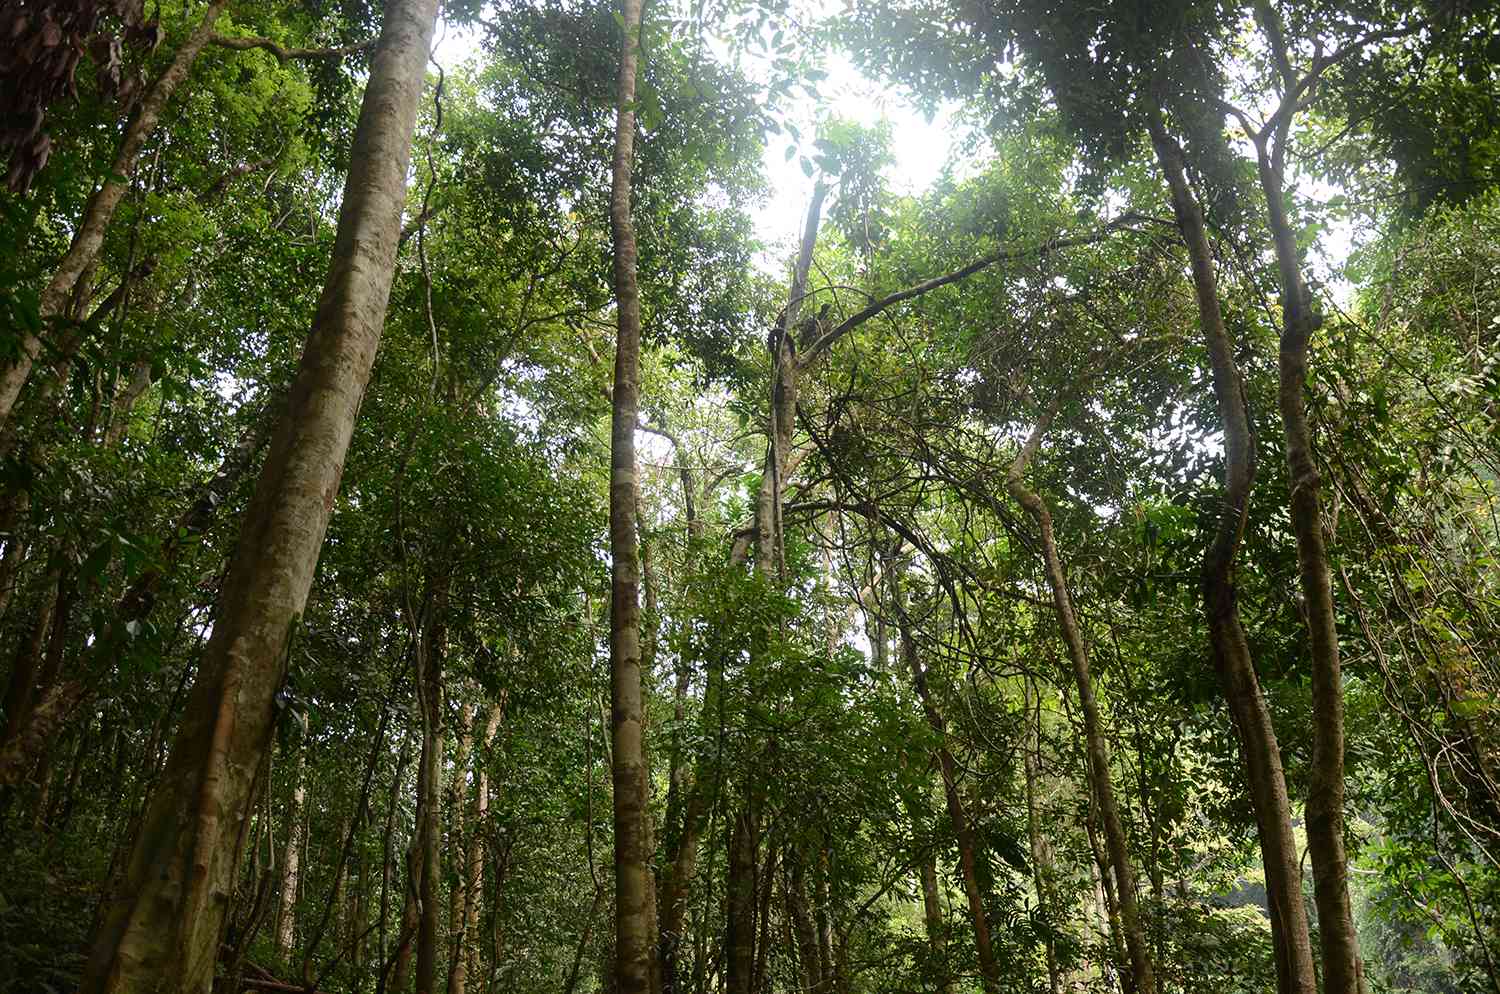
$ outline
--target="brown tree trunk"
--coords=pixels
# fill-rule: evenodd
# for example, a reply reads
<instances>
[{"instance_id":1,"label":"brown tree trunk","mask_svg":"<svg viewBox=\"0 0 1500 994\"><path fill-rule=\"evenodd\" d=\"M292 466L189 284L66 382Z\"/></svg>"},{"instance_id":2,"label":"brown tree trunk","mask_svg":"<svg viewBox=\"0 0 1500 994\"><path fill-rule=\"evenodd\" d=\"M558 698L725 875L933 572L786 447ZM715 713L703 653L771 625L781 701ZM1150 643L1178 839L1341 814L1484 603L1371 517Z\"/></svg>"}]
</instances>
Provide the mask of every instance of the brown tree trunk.
<instances>
[{"instance_id":1,"label":"brown tree trunk","mask_svg":"<svg viewBox=\"0 0 1500 994\"><path fill-rule=\"evenodd\" d=\"M934 969L942 971L935 989L941 994L950 994L954 989L954 981L947 960L945 928L935 857L930 846L925 846L917 861L917 866L923 902L923 917L929 952ZM916 845L923 845L923 832L918 807L913 803L908 803L907 809Z\"/></svg>"},{"instance_id":2,"label":"brown tree trunk","mask_svg":"<svg viewBox=\"0 0 1500 994\"><path fill-rule=\"evenodd\" d=\"M755 865L758 842L758 821L748 803L734 815L729 838L727 878L727 907L725 991L729 994L752 994L755 947Z\"/></svg>"},{"instance_id":3,"label":"brown tree trunk","mask_svg":"<svg viewBox=\"0 0 1500 994\"><path fill-rule=\"evenodd\" d=\"M39 298L39 312L45 322L63 316L78 284L95 262L118 204L128 187L142 149L155 131L163 112L180 84L185 80L203 47L210 41L217 19L229 5L230 0L212 0L196 25L179 46L166 70L151 84L135 117L129 123L102 186L89 198L71 244ZM0 369L0 427L6 425L43 345L41 338L29 331L22 334L17 357Z\"/></svg>"},{"instance_id":4,"label":"brown tree trunk","mask_svg":"<svg viewBox=\"0 0 1500 994\"><path fill-rule=\"evenodd\" d=\"M436 0L392 0L384 7L384 23L363 100L329 273L286 413L273 442L226 578L212 630L170 757L147 808L122 890L97 934L82 980L83 994L169 990L195 994L209 990L256 776L271 742L275 723L274 695L283 682L288 644L306 600L356 416L378 345L393 273L410 148L436 14Z\"/></svg>"},{"instance_id":5,"label":"brown tree trunk","mask_svg":"<svg viewBox=\"0 0 1500 994\"><path fill-rule=\"evenodd\" d=\"M1115 887L1107 858L1099 842L1092 798L1085 824L1096 882L1097 898L1113 953L1112 968L1118 968L1121 989L1130 993L1130 975L1125 969L1129 961L1120 923Z\"/></svg>"},{"instance_id":6,"label":"brown tree trunk","mask_svg":"<svg viewBox=\"0 0 1500 994\"><path fill-rule=\"evenodd\" d=\"M1033 878L1040 915L1049 922L1059 921L1054 881L1055 868L1052 848L1041 832L1037 792L1041 779L1041 711L1039 698L1029 677L1025 681L1026 712L1026 741L1023 747L1028 834L1032 862ZM1061 994L1061 977L1056 954L1056 945L1050 933L1044 943L1050 994Z\"/></svg>"},{"instance_id":7,"label":"brown tree trunk","mask_svg":"<svg viewBox=\"0 0 1500 994\"><path fill-rule=\"evenodd\" d=\"M422 745L419 759L416 838L415 846L420 852L420 870L416 890L419 900L416 942L416 994L436 994L441 952L439 891L442 868L440 853L442 830L442 769L444 749L443 667L445 663L449 580L445 567L430 581L422 633L418 643L417 683L422 725Z\"/></svg>"},{"instance_id":8,"label":"brown tree trunk","mask_svg":"<svg viewBox=\"0 0 1500 994\"><path fill-rule=\"evenodd\" d=\"M758 894L757 926L758 936L756 943L752 990L756 994L764 994L768 989L768 966L771 941L770 925L775 876L777 871L780 847L774 839L769 847L766 859L761 865L755 881Z\"/></svg>"},{"instance_id":9,"label":"brown tree trunk","mask_svg":"<svg viewBox=\"0 0 1500 994\"><path fill-rule=\"evenodd\" d=\"M616 987L622 994L648 994L653 984L655 897L648 838L649 773L646 761L641 658L640 584L641 572L636 512L639 495L634 438L639 416L641 314L637 278L637 245L631 211L636 82L642 11L641 0L621 0L623 38L617 93L617 114L610 207L618 333L613 386L610 494L610 530L612 570L610 661L612 770L615 843Z\"/></svg>"},{"instance_id":10,"label":"brown tree trunk","mask_svg":"<svg viewBox=\"0 0 1500 994\"><path fill-rule=\"evenodd\" d=\"M937 750L947 808L959 851L961 871L971 924L973 928L983 987L987 994L997 994L1000 989L1000 975L984 905L985 884L982 880L978 841L968 818L958 787L958 773L956 761L946 745L946 722L930 696L925 669L920 660L915 640L901 598L899 587L893 572L891 580L901 651L929 725L943 743Z\"/></svg>"},{"instance_id":11,"label":"brown tree trunk","mask_svg":"<svg viewBox=\"0 0 1500 994\"><path fill-rule=\"evenodd\" d=\"M1305 809L1307 844L1313 872L1325 994L1359 994L1365 987L1349 894L1347 860L1344 847L1344 718L1340 655L1330 569L1319 496L1321 481L1315 461L1305 405L1310 337L1323 324L1314 298L1303 276L1300 255L1285 200L1284 158L1294 111L1284 100L1276 129L1256 141L1259 176L1266 203L1279 274L1283 323L1279 349L1278 407L1282 418L1290 487L1290 517L1296 541L1312 664L1313 747ZM1277 61L1286 68L1288 90L1294 88L1279 18L1269 5L1257 4L1257 11Z\"/></svg>"},{"instance_id":12,"label":"brown tree trunk","mask_svg":"<svg viewBox=\"0 0 1500 994\"><path fill-rule=\"evenodd\" d=\"M1099 808L1113 874L1117 887L1117 900L1136 994L1155 994L1156 983L1136 893L1136 877L1114 791L1107 747L1096 701L1086 646L1073 608L1065 574L1057 548L1050 510L1040 496L1026 487L1022 477L1060 405L1055 403L1041 418L1011 465L1006 481L1010 494L1038 524L1047 580L1053 596L1053 605L1073 669L1083 717L1089 783Z\"/></svg>"},{"instance_id":13,"label":"brown tree trunk","mask_svg":"<svg viewBox=\"0 0 1500 994\"><path fill-rule=\"evenodd\" d=\"M1262 695L1238 612L1233 565L1243 534L1255 469L1255 452L1241 378L1219 304L1212 252L1199 206L1188 183L1182 148L1166 130L1159 107L1148 107L1147 120L1155 152L1170 189L1175 217L1188 251L1201 324L1209 356L1216 400L1225 435L1225 492L1217 532L1205 557L1202 585L1212 653L1240 741L1262 851L1279 994L1315 994L1316 983L1307 918L1302 902L1300 866L1279 748L1269 710Z\"/></svg>"},{"instance_id":14,"label":"brown tree trunk","mask_svg":"<svg viewBox=\"0 0 1500 994\"><path fill-rule=\"evenodd\" d=\"M805 860L801 852L793 852L790 862L790 878L784 899L794 935L803 990L815 994L821 992L822 976L817 938L807 903Z\"/></svg>"},{"instance_id":15,"label":"brown tree trunk","mask_svg":"<svg viewBox=\"0 0 1500 994\"><path fill-rule=\"evenodd\" d=\"M489 806L489 788L485 753L494 741L504 713L504 698L489 710L476 752L473 795L464 864L461 871L463 900L461 915L454 939L449 981L449 994L466 994L468 978L479 975L479 945L477 941L484 876L484 853L483 838Z\"/></svg>"}]
</instances>

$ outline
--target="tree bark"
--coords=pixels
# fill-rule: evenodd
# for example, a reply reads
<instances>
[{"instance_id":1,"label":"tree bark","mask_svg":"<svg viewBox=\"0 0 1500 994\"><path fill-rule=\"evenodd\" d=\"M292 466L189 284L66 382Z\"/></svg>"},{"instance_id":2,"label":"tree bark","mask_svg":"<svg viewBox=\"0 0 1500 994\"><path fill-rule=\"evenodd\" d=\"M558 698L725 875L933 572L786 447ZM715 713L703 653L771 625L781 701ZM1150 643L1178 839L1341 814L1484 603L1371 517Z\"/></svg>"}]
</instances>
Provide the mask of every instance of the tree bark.
<instances>
[{"instance_id":1,"label":"tree bark","mask_svg":"<svg viewBox=\"0 0 1500 994\"><path fill-rule=\"evenodd\" d=\"M946 722L930 696L925 669L921 662L908 617L901 602L899 588L893 572L891 580L901 651L926 718L941 743L937 751L946 804L960 854L960 866L971 923L973 928L983 987L987 994L998 994L1001 987L999 966L994 953L991 934L984 906L985 884L982 880L977 838L969 821L958 787L958 773L956 761L946 745Z\"/></svg>"},{"instance_id":2,"label":"tree bark","mask_svg":"<svg viewBox=\"0 0 1500 994\"><path fill-rule=\"evenodd\" d=\"M1282 418L1290 487L1290 517L1298 554L1300 584L1306 608L1312 664L1313 745L1305 812L1308 850L1313 872L1325 994L1359 994L1365 988L1348 887L1348 871L1344 843L1344 717L1340 655L1330 569L1319 496L1321 481L1313 455L1312 439L1305 408L1309 340L1323 322L1306 281L1285 200L1285 152L1294 113L1296 80L1292 76L1279 16L1268 4L1257 4L1257 14L1289 91L1279 108L1272 134L1252 135L1279 275L1283 324L1279 346L1278 404Z\"/></svg>"},{"instance_id":3,"label":"tree bark","mask_svg":"<svg viewBox=\"0 0 1500 994\"><path fill-rule=\"evenodd\" d=\"M729 839L726 887L727 893L726 963L725 988L727 994L752 994L755 948L755 863L758 844L758 821L747 802L734 816Z\"/></svg>"},{"instance_id":4,"label":"tree bark","mask_svg":"<svg viewBox=\"0 0 1500 994\"><path fill-rule=\"evenodd\" d=\"M299 742L291 802L288 809L285 853L281 875L276 942L277 959L285 964L294 947L296 928L296 907L300 865L300 851L303 841L303 809L306 797L305 769L306 765L306 744Z\"/></svg>"},{"instance_id":5,"label":"tree bark","mask_svg":"<svg viewBox=\"0 0 1500 994\"><path fill-rule=\"evenodd\" d=\"M504 714L504 698L490 709L474 757L474 784L464 864L461 871L463 901L461 915L454 939L449 980L449 994L466 994L468 978L479 975L479 944L477 940L484 875L484 855L483 836L489 808L489 788L487 772L486 753L493 743Z\"/></svg>"},{"instance_id":6,"label":"tree bark","mask_svg":"<svg viewBox=\"0 0 1500 994\"><path fill-rule=\"evenodd\" d=\"M96 260L110 223L134 173L141 150L154 133L164 111L179 85L185 80L203 47L210 41L217 19L229 5L230 0L212 0L195 26L177 50L166 70L150 86L135 117L129 123L102 186L89 199L71 244L39 298L39 311L44 322L63 317L77 285ZM44 343L38 335L28 331L22 333L17 357L0 369L0 429L7 423Z\"/></svg>"},{"instance_id":7,"label":"tree bark","mask_svg":"<svg viewBox=\"0 0 1500 994\"><path fill-rule=\"evenodd\" d=\"M1058 910L1053 879L1055 868L1051 846L1041 832L1037 792L1041 778L1041 717L1040 700L1033 687L1031 679L1027 676L1024 687L1026 700L1026 741L1023 747L1028 834L1039 913L1049 922L1056 922ZM1061 976L1056 954L1056 944L1049 934L1044 943L1050 994L1061 994Z\"/></svg>"},{"instance_id":8,"label":"tree bark","mask_svg":"<svg viewBox=\"0 0 1500 994\"><path fill-rule=\"evenodd\" d=\"M945 928L935 857L922 838L923 831L918 805L908 802L907 811L912 827L914 843L924 848L916 861L923 902L923 917L929 952L934 971L941 971L935 987L939 994L950 994L954 989L954 981L947 960Z\"/></svg>"},{"instance_id":9,"label":"tree bark","mask_svg":"<svg viewBox=\"0 0 1500 994\"><path fill-rule=\"evenodd\" d=\"M289 641L305 604L356 416L379 341L391 285L410 148L436 14L437 0L393 0L384 7L384 22L357 125L331 267L283 421L272 444L228 571L212 630L170 757L148 806L122 891L95 938L81 986L83 994L168 990L199 994L210 988L220 935L234 884L243 827L251 809L253 781L272 740L276 711L272 699L284 680Z\"/></svg>"},{"instance_id":10,"label":"tree bark","mask_svg":"<svg viewBox=\"0 0 1500 994\"><path fill-rule=\"evenodd\" d=\"M1136 893L1136 877L1114 791L1108 753L1094 690L1087 650L1072 604L1065 573L1056 544L1051 511L1038 494L1026 487L1022 477L1061 404L1056 403L1041 417L1010 467L1006 484L1012 496L1037 522L1048 583L1053 597L1053 605L1072 666L1082 712L1087 760L1086 767L1090 786L1097 801L1117 890L1117 897L1134 989L1139 994L1155 994L1156 984Z\"/></svg>"},{"instance_id":11,"label":"tree bark","mask_svg":"<svg viewBox=\"0 0 1500 994\"><path fill-rule=\"evenodd\" d=\"M646 761L641 659L640 583L641 571L636 514L639 493L634 438L639 416L641 314L637 278L637 248L631 209L636 83L642 11L641 0L621 0L623 39L618 80L617 109L610 207L613 248L613 274L618 324L612 403L610 500L611 582L611 716L616 938L615 985L620 994L648 994L653 979L655 900L648 827L649 777Z\"/></svg>"},{"instance_id":12,"label":"tree bark","mask_svg":"<svg viewBox=\"0 0 1500 994\"><path fill-rule=\"evenodd\" d=\"M1187 180L1182 148L1166 130L1159 107L1147 107L1147 122L1156 156L1169 186L1176 221L1188 250L1201 324L1209 356L1216 401L1225 436L1225 492L1216 534L1205 557L1202 586L1212 654L1239 737L1262 852L1279 994L1315 994L1316 983L1307 918L1302 902L1300 866L1279 747L1271 718L1256 676L1246 636L1238 615L1234 562L1243 534L1255 472L1255 455L1243 385L1218 300L1217 278L1202 213Z\"/></svg>"},{"instance_id":13,"label":"tree bark","mask_svg":"<svg viewBox=\"0 0 1500 994\"><path fill-rule=\"evenodd\" d=\"M792 926L800 972L802 989L810 994L819 994L822 990L822 976L817 938L807 902L805 859L800 852L794 851L790 859L790 880L784 896L788 916Z\"/></svg>"},{"instance_id":14,"label":"tree bark","mask_svg":"<svg viewBox=\"0 0 1500 994\"><path fill-rule=\"evenodd\" d=\"M446 656L448 597L451 581L446 566L439 566L439 573L429 580L422 631L417 646L417 684L422 726L422 743L418 768L416 840L413 847L421 853L416 888L418 903L416 942L416 994L436 994L442 944L439 938L441 917L439 895L442 866L440 859L442 828L442 769L444 750L443 670Z\"/></svg>"}]
</instances>

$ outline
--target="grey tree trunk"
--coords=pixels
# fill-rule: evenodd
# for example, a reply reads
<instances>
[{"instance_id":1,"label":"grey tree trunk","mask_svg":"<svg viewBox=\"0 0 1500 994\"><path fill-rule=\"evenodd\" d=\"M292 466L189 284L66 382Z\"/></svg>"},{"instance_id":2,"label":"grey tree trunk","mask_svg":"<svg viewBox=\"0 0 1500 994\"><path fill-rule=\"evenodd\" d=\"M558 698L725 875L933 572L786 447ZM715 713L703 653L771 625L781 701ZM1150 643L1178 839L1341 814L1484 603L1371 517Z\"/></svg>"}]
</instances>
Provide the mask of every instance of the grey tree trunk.
<instances>
[{"instance_id":1,"label":"grey tree trunk","mask_svg":"<svg viewBox=\"0 0 1500 994\"><path fill-rule=\"evenodd\" d=\"M276 951L278 960L286 963L294 947L296 928L296 905L300 874L300 860L303 841L303 809L306 797L305 769L306 765L306 743L299 743L294 776L294 786L287 816L287 831L280 885L278 915L276 923Z\"/></svg>"},{"instance_id":2,"label":"grey tree trunk","mask_svg":"<svg viewBox=\"0 0 1500 994\"><path fill-rule=\"evenodd\" d=\"M391 0L384 8L384 22L362 105L329 273L281 426L275 435L225 581L213 627L171 754L150 800L120 893L105 914L83 974L83 994L170 990L191 994L209 991L258 769L272 741L276 716L273 697L283 682L287 647L307 598L357 413L379 342L392 280L411 144L437 10L437 0Z\"/></svg>"},{"instance_id":3,"label":"grey tree trunk","mask_svg":"<svg viewBox=\"0 0 1500 994\"><path fill-rule=\"evenodd\" d=\"M642 680L640 595L641 569L636 510L639 494L635 447L639 407L641 314L637 278L637 247L631 209L636 84L642 10L641 0L621 0L623 37L617 93L617 114L610 207L613 247L613 274L618 323L612 406L610 499L611 581L611 727L615 857L616 989L623 994L648 994L655 968L655 896L649 844L649 772L646 760Z\"/></svg>"}]
</instances>

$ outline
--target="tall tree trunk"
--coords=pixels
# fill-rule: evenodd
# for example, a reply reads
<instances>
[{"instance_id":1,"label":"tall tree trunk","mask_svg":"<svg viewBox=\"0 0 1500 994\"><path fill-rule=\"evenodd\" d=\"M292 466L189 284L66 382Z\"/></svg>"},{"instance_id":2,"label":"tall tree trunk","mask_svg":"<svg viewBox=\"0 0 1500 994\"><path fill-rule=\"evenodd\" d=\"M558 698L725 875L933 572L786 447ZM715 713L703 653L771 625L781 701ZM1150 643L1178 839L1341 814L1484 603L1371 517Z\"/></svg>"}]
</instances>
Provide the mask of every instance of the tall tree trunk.
<instances>
[{"instance_id":1,"label":"tall tree trunk","mask_svg":"<svg viewBox=\"0 0 1500 994\"><path fill-rule=\"evenodd\" d=\"M474 785L464 861L461 871L463 900L461 915L454 940L449 980L449 994L466 994L468 978L479 975L479 945L477 941L484 876L484 853L483 838L489 807L489 790L486 755L498 731L504 712L504 697L489 710L474 756Z\"/></svg>"},{"instance_id":2,"label":"tall tree trunk","mask_svg":"<svg viewBox=\"0 0 1500 994\"><path fill-rule=\"evenodd\" d=\"M921 817L917 805L909 802L906 808L911 822L915 844L924 847L917 861L917 867L923 902L923 917L929 953L934 969L942 971L935 987L940 994L950 994L954 989L954 981L947 960L945 928L935 856L930 845L925 845L922 837L924 833Z\"/></svg>"},{"instance_id":3,"label":"tall tree trunk","mask_svg":"<svg viewBox=\"0 0 1500 994\"><path fill-rule=\"evenodd\" d=\"M1091 798L1089 811L1085 821L1086 834L1089 842L1096 885L1097 899L1113 953L1113 959L1109 965L1111 969L1118 967L1121 990L1131 992L1129 973L1124 970L1129 961L1120 923L1115 886L1106 855L1099 842L1094 811L1094 802Z\"/></svg>"},{"instance_id":4,"label":"tall tree trunk","mask_svg":"<svg viewBox=\"0 0 1500 994\"><path fill-rule=\"evenodd\" d=\"M444 752L443 668L445 663L448 602L450 577L445 567L439 567L440 573L429 581L422 634L418 644L417 686L422 725L422 744L418 767L416 844L421 856L416 891L419 901L416 946L416 994L436 994L441 952L439 891L442 869L440 854L442 831L442 768Z\"/></svg>"},{"instance_id":5,"label":"tall tree trunk","mask_svg":"<svg viewBox=\"0 0 1500 994\"><path fill-rule=\"evenodd\" d=\"M1212 252L1199 205L1188 183L1182 148L1167 131L1159 107L1147 107L1147 122L1156 156L1170 189L1175 217L1188 251L1202 329L1210 359L1215 396L1225 438L1225 492L1216 534L1205 557L1202 585L1212 653L1240 741L1262 851L1279 994L1315 994L1316 983L1307 918L1302 902L1300 865L1280 752L1271 717L1256 676L1246 636L1238 615L1234 562L1243 534L1255 472L1254 446L1241 378L1219 304Z\"/></svg>"},{"instance_id":6,"label":"tall tree trunk","mask_svg":"<svg viewBox=\"0 0 1500 994\"><path fill-rule=\"evenodd\" d=\"M641 658L640 599L641 568L636 515L638 485L634 438L639 415L641 314L637 278L637 249L631 209L636 83L642 12L641 0L621 0L623 37L618 84L610 209L618 331L613 389L610 495L610 532L612 563L610 644L612 777L614 791L616 955L615 984L621 994L648 994L653 978L655 902L652 855L648 849L649 787L646 760Z\"/></svg>"},{"instance_id":7,"label":"tall tree trunk","mask_svg":"<svg viewBox=\"0 0 1500 994\"><path fill-rule=\"evenodd\" d=\"M476 709L470 686L461 686L459 692L465 696L460 706L459 733L451 777L447 785L448 844L447 849L451 883L448 895L447 943L448 951L448 986L451 992L455 970L461 970L465 901L465 888L467 880L467 831L465 809L469 802L467 771L474 742Z\"/></svg>"},{"instance_id":8,"label":"tall tree trunk","mask_svg":"<svg viewBox=\"0 0 1500 994\"><path fill-rule=\"evenodd\" d=\"M230 0L212 0L175 53L165 72L151 84L135 117L130 121L101 187L89 198L71 244L39 298L39 312L45 322L64 315L77 285L96 260L110 223L134 173L142 148L154 133L167 106L180 84L185 80L203 47L211 40L217 19L229 5ZM43 345L41 338L28 330L21 335L18 355L0 370L0 427L6 425Z\"/></svg>"},{"instance_id":9,"label":"tall tree trunk","mask_svg":"<svg viewBox=\"0 0 1500 994\"><path fill-rule=\"evenodd\" d=\"M1296 544L1312 660L1312 753L1305 810L1307 842L1313 872L1325 994L1359 994L1365 987L1348 886L1348 871L1344 843L1344 717L1340 655L1330 569L1319 496L1321 484L1305 407L1310 339L1323 320L1303 275L1301 260L1285 199L1285 153L1295 109L1285 96L1274 131L1256 139L1258 169L1278 266L1283 324L1279 346L1278 404L1282 418L1290 487L1290 517ZM1269 4L1257 3L1257 13L1290 93L1296 88L1279 16Z\"/></svg>"},{"instance_id":10,"label":"tall tree trunk","mask_svg":"<svg viewBox=\"0 0 1500 994\"><path fill-rule=\"evenodd\" d=\"M910 672L914 687L929 725L939 738L938 757L946 804L958 847L964 890L974 934L982 981L986 994L997 994L1000 989L1000 971L993 949L992 938L984 906L985 884L982 880L978 840L969 821L958 787L957 763L946 744L946 722L931 698L926 676L893 571L891 579L902 656Z\"/></svg>"},{"instance_id":11,"label":"tall tree trunk","mask_svg":"<svg viewBox=\"0 0 1500 994\"><path fill-rule=\"evenodd\" d=\"M755 881L758 892L758 936L756 944L752 989L757 994L765 994L768 990L768 961L771 944L770 924L774 886L780 851L778 840L773 839L769 847L766 859L761 865Z\"/></svg>"},{"instance_id":12,"label":"tall tree trunk","mask_svg":"<svg viewBox=\"0 0 1500 994\"><path fill-rule=\"evenodd\" d=\"M822 977L817 939L812 918L808 910L805 858L802 853L794 850L790 858L790 877L784 898L795 941L802 989L810 994L817 994L821 991Z\"/></svg>"},{"instance_id":13,"label":"tall tree trunk","mask_svg":"<svg viewBox=\"0 0 1500 994\"><path fill-rule=\"evenodd\" d=\"M752 994L755 947L755 865L758 842L758 824L754 813L748 801L735 815L730 827L726 884L727 894L726 962L725 987L727 994Z\"/></svg>"},{"instance_id":14,"label":"tall tree trunk","mask_svg":"<svg viewBox=\"0 0 1500 994\"><path fill-rule=\"evenodd\" d=\"M1041 832L1039 807L1036 794L1041 780L1041 716L1040 699L1029 676L1024 685L1026 709L1026 741L1023 747L1028 834L1034 881L1040 915L1048 922L1058 921L1058 911L1054 883L1055 865L1051 846ZM1050 932L1044 942L1050 994L1061 994L1061 978L1054 940Z\"/></svg>"},{"instance_id":15,"label":"tall tree trunk","mask_svg":"<svg viewBox=\"0 0 1500 994\"><path fill-rule=\"evenodd\" d=\"M296 906L300 867L300 858L303 839L303 812L306 796L305 772L307 751L304 743L299 742L291 801L288 808L286 841L280 885L279 906L276 934L276 950L278 961L285 963L294 947L296 928Z\"/></svg>"},{"instance_id":16,"label":"tall tree trunk","mask_svg":"<svg viewBox=\"0 0 1500 994\"><path fill-rule=\"evenodd\" d=\"M819 849L819 864L814 884L815 901L814 916L818 944L821 980L819 990L825 994L836 991L839 978L838 965L834 952L833 933L833 916L830 895L830 876L829 849L826 843Z\"/></svg>"},{"instance_id":17,"label":"tall tree trunk","mask_svg":"<svg viewBox=\"0 0 1500 994\"><path fill-rule=\"evenodd\" d=\"M1022 477L1061 404L1055 402L1039 420L1006 475L1010 494L1038 524L1047 580L1053 596L1053 605L1073 669L1083 717L1089 783L1098 804L1113 875L1117 885L1117 900L1136 994L1155 994L1156 984L1136 894L1136 878L1112 782L1109 757L1095 696L1087 651L1071 600L1065 573L1056 544L1050 509L1037 493L1027 488Z\"/></svg>"},{"instance_id":18,"label":"tall tree trunk","mask_svg":"<svg viewBox=\"0 0 1500 994\"><path fill-rule=\"evenodd\" d=\"M193 994L209 990L257 772L271 743L275 720L274 694L284 681L288 644L306 600L356 416L379 341L392 279L411 143L436 16L437 0L392 0L384 7L384 23L363 100L328 278L282 424L273 442L226 578L212 630L170 757L148 806L121 893L103 921L84 972L82 994L170 989Z\"/></svg>"}]
</instances>

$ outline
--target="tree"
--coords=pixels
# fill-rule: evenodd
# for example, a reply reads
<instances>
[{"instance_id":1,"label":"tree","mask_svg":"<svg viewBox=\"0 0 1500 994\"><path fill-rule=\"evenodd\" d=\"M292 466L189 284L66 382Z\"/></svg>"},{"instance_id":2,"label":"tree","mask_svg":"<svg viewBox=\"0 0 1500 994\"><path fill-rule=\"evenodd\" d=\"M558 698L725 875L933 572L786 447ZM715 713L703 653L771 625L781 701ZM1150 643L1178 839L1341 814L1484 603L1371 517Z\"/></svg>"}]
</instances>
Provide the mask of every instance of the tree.
<instances>
[{"instance_id":1,"label":"tree","mask_svg":"<svg viewBox=\"0 0 1500 994\"><path fill-rule=\"evenodd\" d=\"M329 275L301 368L245 521L186 715L132 855L124 891L98 931L83 988L89 991L147 990L169 983L187 990L208 989L252 798L277 715L273 698L284 681L287 650L307 596L357 410L375 354L389 293L405 187L405 173L436 13L436 3L419 0L389 5L366 94Z\"/></svg>"}]
</instances>

